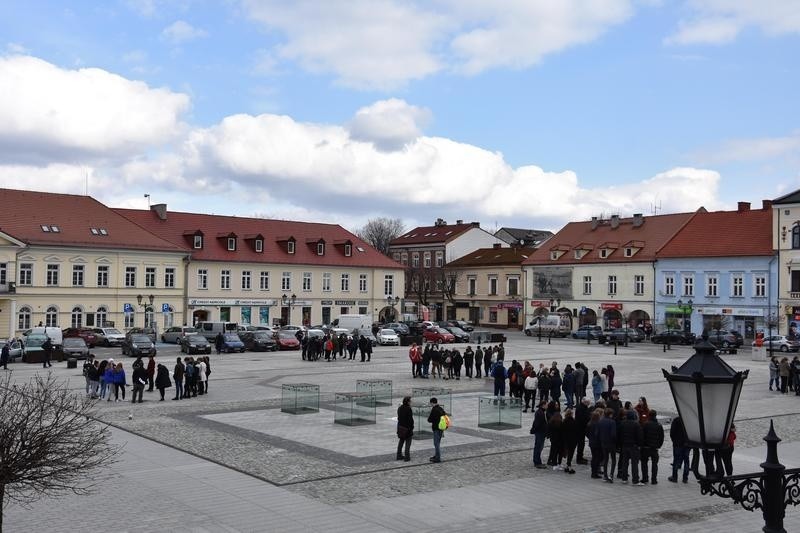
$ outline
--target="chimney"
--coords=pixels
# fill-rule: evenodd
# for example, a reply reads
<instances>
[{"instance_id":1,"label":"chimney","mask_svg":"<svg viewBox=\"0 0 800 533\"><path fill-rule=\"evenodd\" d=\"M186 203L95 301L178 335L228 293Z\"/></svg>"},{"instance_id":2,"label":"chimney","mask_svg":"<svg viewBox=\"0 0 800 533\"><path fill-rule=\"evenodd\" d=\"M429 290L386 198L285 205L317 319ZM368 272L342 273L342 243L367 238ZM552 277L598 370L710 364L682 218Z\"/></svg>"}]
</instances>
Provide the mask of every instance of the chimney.
<instances>
[{"instance_id":1,"label":"chimney","mask_svg":"<svg viewBox=\"0 0 800 533\"><path fill-rule=\"evenodd\" d=\"M619 215L611 215L610 224L612 229L616 229L619 225L620 223L620 219Z\"/></svg>"},{"instance_id":2,"label":"chimney","mask_svg":"<svg viewBox=\"0 0 800 533\"><path fill-rule=\"evenodd\" d=\"M762 200L762 209L767 210L772 208L772 200L771 200L766 199Z\"/></svg>"},{"instance_id":3,"label":"chimney","mask_svg":"<svg viewBox=\"0 0 800 533\"><path fill-rule=\"evenodd\" d=\"M457 219L456 222L457 225L459 225L463 224L463 220L461 219Z\"/></svg>"},{"instance_id":4,"label":"chimney","mask_svg":"<svg viewBox=\"0 0 800 533\"><path fill-rule=\"evenodd\" d=\"M160 220L167 220L167 204L163 203L151 205L150 209L156 213Z\"/></svg>"},{"instance_id":5,"label":"chimney","mask_svg":"<svg viewBox=\"0 0 800 533\"><path fill-rule=\"evenodd\" d=\"M500 243L493 243L493 249L498 249L502 248L502 244Z\"/></svg>"},{"instance_id":6,"label":"chimney","mask_svg":"<svg viewBox=\"0 0 800 533\"><path fill-rule=\"evenodd\" d=\"M633 214L633 219L632 224L634 228L637 228L643 225L644 221L643 215L640 213L637 213Z\"/></svg>"},{"instance_id":7,"label":"chimney","mask_svg":"<svg viewBox=\"0 0 800 533\"><path fill-rule=\"evenodd\" d=\"M599 224L599 222L598 217L594 216L592 217L591 218L591 229L593 230L597 228Z\"/></svg>"},{"instance_id":8,"label":"chimney","mask_svg":"<svg viewBox=\"0 0 800 533\"><path fill-rule=\"evenodd\" d=\"M740 212L746 212L750 210L750 202L738 202L737 205L737 211Z\"/></svg>"},{"instance_id":9,"label":"chimney","mask_svg":"<svg viewBox=\"0 0 800 533\"><path fill-rule=\"evenodd\" d=\"M447 225L446 221L445 220L441 218L437 218L435 222L435 226L437 227Z\"/></svg>"},{"instance_id":10,"label":"chimney","mask_svg":"<svg viewBox=\"0 0 800 533\"><path fill-rule=\"evenodd\" d=\"M472 227L479 228L480 228L480 222L476 222L474 221L470 223Z\"/></svg>"}]
</instances>

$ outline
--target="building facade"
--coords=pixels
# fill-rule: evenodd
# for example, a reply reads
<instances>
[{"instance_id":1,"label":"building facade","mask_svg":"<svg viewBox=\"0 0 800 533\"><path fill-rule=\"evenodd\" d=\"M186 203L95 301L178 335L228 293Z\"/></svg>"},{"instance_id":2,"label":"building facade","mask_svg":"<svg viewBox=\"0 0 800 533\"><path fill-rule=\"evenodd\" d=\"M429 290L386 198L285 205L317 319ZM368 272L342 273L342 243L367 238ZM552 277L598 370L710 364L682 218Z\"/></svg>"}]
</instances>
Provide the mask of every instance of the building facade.
<instances>
[{"instance_id":1,"label":"building facade","mask_svg":"<svg viewBox=\"0 0 800 533\"><path fill-rule=\"evenodd\" d=\"M800 190L796 190L772 201L773 209L773 226L772 237L773 247L777 252L777 300L774 309L769 312L769 320L780 333L797 336L800 323Z\"/></svg>"}]
</instances>

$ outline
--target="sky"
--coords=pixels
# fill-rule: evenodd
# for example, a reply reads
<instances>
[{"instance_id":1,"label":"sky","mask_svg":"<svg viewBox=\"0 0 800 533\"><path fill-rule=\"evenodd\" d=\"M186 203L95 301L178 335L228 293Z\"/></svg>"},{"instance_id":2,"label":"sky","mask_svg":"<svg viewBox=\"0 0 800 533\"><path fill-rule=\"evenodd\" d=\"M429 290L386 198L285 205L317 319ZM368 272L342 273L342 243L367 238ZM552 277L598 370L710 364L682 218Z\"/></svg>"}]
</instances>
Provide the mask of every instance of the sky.
<instances>
[{"instance_id":1,"label":"sky","mask_svg":"<svg viewBox=\"0 0 800 533\"><path fill-rule=\"evenodd\" d=\"M401 218L407 229L443 220L479 221L489 231L503 226L557 230L567 222L601 216L735 209L738 201L760 203L800 188L800 3L796 0L326 0L132 0L80 1L6 0L0 3L0 187L91 195L110 206L144 208L150 203L166 203L170 210L336 223L353 231L375 217Z\"/></svg>"}]
</instances>

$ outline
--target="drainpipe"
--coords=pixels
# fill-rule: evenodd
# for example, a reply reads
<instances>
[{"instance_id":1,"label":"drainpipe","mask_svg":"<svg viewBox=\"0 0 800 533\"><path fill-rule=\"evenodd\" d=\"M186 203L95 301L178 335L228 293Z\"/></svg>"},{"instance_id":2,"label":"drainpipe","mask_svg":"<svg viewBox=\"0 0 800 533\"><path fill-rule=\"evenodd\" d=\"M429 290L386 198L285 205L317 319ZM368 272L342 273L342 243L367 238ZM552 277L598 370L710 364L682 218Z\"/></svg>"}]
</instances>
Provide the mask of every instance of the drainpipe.
<instances>
[{"instance_id":1,"label":"drainpipe","mask_svg":"<svg viewBox=\"0 0 800 533\"><path fill-rule=\"evenodd\" d=\"M184 274L183 301L182 303L184 320L182 321L185 323L180 325L194 326L193 320L191 323L188 320L189 316L188 301L189 273L189 268L191 261L191 254L187 254L187 255L184 259Z\"/></svg>"}]
</instances>

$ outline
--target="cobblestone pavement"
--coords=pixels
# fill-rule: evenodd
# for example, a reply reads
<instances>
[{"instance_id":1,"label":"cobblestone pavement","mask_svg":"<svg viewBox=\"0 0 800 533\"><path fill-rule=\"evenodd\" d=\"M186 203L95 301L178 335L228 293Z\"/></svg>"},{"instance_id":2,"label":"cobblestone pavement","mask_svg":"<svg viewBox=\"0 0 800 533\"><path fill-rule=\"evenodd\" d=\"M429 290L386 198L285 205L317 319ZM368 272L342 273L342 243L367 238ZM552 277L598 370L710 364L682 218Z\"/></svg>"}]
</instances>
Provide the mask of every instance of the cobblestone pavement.
<instances>
[{"instance_id":1,"label":"cobblestone pavement","mask_svg":"<svg viewBox=\"0 0 800 533\"><path fill-rule=\"evenodd\" d=\"M298 352L212 356L211 394L187 400L158 402L156 393L146 393L144 404L98 402L98 416L112 425L115 440L126 444L118 470L101 482L98 495L36 502L30 510L10 505L5 511L6 531L72 531L85 528L85 509L101 501L113 502L123 518L112 526L123 531L496 531L521 530L587 532L638 531L759 531L763 524L760 514L747 512L718 497L701 496L696 482L675 485L666 481L672 454L669 441L661 451L659 485L643 487L598 483L588 477L587 467L578 466L576 475L531 468L530 412L521 414L520 428L500 431L478 427L478 398L491 394L491 382L485 379L412 380L406 348L378 348L370 361L302 362ZM664 348L645 343L617 349L570 340L553 340L551 345L512 331L506 347L506 360L567 364L582 361L591 369L613 363L622 398L634 401L641 395L666 418L674 417L674 406L660 369L680 364L692 353L688 347ZM772 418L781 439L780 458L788 467L800 466L800 398L767 391L767 363L751 361L749 350L726 358L735 368L751 368L737 415L738 440L734 460L735 472L755 472L766 454L762 441ZM430 465L431 438L413 441L411 463L395 462L394 416L399 399L415 386L451 388L454 425L443 438L443 464ZM376 424L350 427L334 423L334 393L355 391L357 379L391 379L395 405L376 407ZM320 412L294 416L280 411L282 383L320 384ZM67 369L61 362L52 369L79 392L85 386L79 369ZM11 366L16 379L27 379L42 368L18 363ZM178 350L161 346L159 361L171 367ZM787 531L800 514L788 509ZM98 356L119 358L117 351L97 350Z\"/></svg>"}]
</instances>

